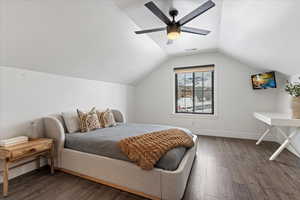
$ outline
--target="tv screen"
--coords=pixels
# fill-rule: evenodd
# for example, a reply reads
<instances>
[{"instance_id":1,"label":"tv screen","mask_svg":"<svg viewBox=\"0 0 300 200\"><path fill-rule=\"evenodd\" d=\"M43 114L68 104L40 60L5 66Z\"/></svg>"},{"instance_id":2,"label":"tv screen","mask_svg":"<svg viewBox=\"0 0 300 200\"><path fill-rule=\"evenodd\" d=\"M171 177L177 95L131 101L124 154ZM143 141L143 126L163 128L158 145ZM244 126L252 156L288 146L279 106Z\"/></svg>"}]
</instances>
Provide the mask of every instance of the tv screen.
<instances>
[{"instance_id":1,"label":"tv screen","mask_svg":"<svg viewBox=\"0 0 300 200\"><path fill-rule=\"evenodd\" d=\"M265 72L267 73L256 74L251 76L252 83L253 89L263 89L272 88L276 88L276 85L275 72Z\"/></svg>"}]
</instances>

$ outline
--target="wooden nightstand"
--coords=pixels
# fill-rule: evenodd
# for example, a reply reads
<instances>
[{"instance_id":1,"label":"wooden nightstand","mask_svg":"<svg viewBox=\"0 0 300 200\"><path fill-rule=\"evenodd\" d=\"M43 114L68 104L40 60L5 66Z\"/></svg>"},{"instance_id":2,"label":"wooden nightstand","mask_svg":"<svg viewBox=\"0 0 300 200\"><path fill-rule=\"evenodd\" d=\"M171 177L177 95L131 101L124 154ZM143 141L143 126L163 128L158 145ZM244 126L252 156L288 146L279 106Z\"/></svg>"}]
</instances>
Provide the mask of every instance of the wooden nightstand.
<instances>
[{"instance_id":1,"label":"wooden nightstand","mask_svg":"<svg viewBox=\"0 0 300 200\"><path fill-rule=\"evenodd\" d=\"M9 165L15 162L20 161L26 158L29 158L34 157L38 159L38 163L40 162L39 160L41 156L45 156L50 160L51 172L53 175L54 171L53 150L54 150L53 145L53 140L51 139L44 138L40 138L38 139L32 139L25 143L20 144L7 147L0 147L0 159L3 160L4 165L3 170L3 195L6 196L8 195L8 177ZM25 162L11 168L15 168L28 163L29 162Z\"/></svg>"}]
</instances>

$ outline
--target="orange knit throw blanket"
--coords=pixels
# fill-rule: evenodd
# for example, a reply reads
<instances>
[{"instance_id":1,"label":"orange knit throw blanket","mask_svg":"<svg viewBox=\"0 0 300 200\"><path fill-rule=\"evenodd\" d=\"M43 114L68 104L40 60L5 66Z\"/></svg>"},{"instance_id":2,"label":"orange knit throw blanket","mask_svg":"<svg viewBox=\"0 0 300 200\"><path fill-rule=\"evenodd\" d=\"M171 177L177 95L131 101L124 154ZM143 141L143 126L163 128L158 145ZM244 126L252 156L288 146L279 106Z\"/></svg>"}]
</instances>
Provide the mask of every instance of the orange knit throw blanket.
<instances>
[{"instance_id":1,"label":"orange knit throw blanket","mask_svg":"<svg viewBox=\"0 0 300 200\"><path fill-rule=\"evenodd\" d=\"M187 134L183 131L179 129L170 129L166 130L149 133L143 135L130 137L121 140L117 143L123 152L130 160L134 162L143 169L147 170L151 170L159 159L166 153L170 150L179 146L186 147L192 147L194 144L192 137Z\"/></svg>"}]
</instances>

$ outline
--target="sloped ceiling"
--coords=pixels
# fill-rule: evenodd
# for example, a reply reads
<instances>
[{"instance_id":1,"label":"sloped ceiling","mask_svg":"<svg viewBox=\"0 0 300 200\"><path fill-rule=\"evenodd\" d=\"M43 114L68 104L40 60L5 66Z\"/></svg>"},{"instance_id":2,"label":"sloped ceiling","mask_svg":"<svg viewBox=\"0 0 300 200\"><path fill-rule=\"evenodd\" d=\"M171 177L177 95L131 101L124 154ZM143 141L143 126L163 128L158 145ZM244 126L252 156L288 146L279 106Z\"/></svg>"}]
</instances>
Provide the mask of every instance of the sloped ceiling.
<instances>
[{"instance_id":1,"label":"sloped ceiling","mask_svg":"<svg viewBox=\"0 0 300 200\"><path fill-rule=\"evenodd\" d=\"M270 70L275 70L289 75L298 74L300 73L300 56L299 52L300 46L300 0L224 0L221 21L221 27L219 48L226 53L250 65Z\"/></svg>"},{"instance_id":2,"label":"sloped ceiling","mask_svg":"<svg viewBox=\"0 0 300 200\"><path fill-rule=\"evenodd\" d=\"M166 36L163 32L144 35L135 35L134 31L146 28L162 27L163 25L143 4L151 0L27 0L0 0L0 48L0 65L9 66L90 79L131 84L135 83L165 60L168 56L218 50L254 67L259 67L263 70L274 70L291 75L300 73L300 58L299 53L300 41L299 37L300 33L300 0L213 0L217 6L189 23L188 26L206 29L213 31L207 36L199 36L191 34L184 34L171 45L166 45ZM171 6L179 9L179 19L206 1L204 0L152 0L167 14ZM194 52L186 51L194 48L198 49Z\"/></svg>"},{"instance_id":3,"label":"sloped ceiling","mask_svg":"<svg viewBox=\"0 0 300 200\"><path fill-rule=\"evenodd\" d=\"M1 37L1 57L0 64L3 66L9 66L64 75L104 81L123 83L130 84L135 82L155 67L166 58L165 52L146 35L138 37L134 34L134 30L138 29L135 23L120 10L112 1L100 0L0 0L1 12L0 11Z\"/></svg>"}]
</instances>

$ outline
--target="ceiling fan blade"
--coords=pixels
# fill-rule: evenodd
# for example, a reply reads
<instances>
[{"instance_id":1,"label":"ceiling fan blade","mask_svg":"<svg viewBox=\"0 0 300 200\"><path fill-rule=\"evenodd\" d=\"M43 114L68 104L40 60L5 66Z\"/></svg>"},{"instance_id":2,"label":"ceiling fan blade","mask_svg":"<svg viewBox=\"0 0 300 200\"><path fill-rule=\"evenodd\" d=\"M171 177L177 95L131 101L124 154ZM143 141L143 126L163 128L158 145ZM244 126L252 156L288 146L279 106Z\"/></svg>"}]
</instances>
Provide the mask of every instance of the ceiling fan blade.
<instances>
[{"instance_id":1,"label":"ceiling fan blade","mask_svg":"<svg viewBox=\"0 0 300 200\"><path fill-rule=\"evenodd\" d=\"M183 18L178 21L178 23L181 27L182 26L205 12L216 5L215 4L213 1L210 0L208 1L187 15L183 17Z\"/></svg>"},{"instance_id":2,"label":"ceiling fan blade","mask_svg":"<svg viewBox=\"0 0 300 200\"><path fill-rule=\"evenodd\" d=\"M210 33L210 31L202 29L195 28L189 27L183 26L185 27L181 27L181 31L184 32L195 34L202 35L206 35Z\"/></svg>"},{"instance_id":3,"label":"ceiling fan blade","mask_svg":"<svg viewBox=\"0 0 300 200\"><path fill-rule=\"evenodd\" d=\"M168 40L166 44L169 45L173 44L173 40Z\"/></svg>"},{"instance_id":4,"label":"ceiling fan blade","mask_svg":"<svg viewBox=\"0 0 300 200\"><path fill-rule=\"evenodd\" d=\"M162 21L166 24L168 25L171 24L171 20L155 5L152 1L149 2L144 5L155 15Z\"/></svg>"},{"instance_id":5,"label":"ceiling fan blade","mask_svg":"<svg viewBox=\"0 0 300 200\"><path fill-rule=\"evenodd\" d=\"M162 31L167 29L164 27L162 28L148 29L147 30L135 31L136 34L145 34L146 33L157 32Z\"/></svg>"}]
</instances>

